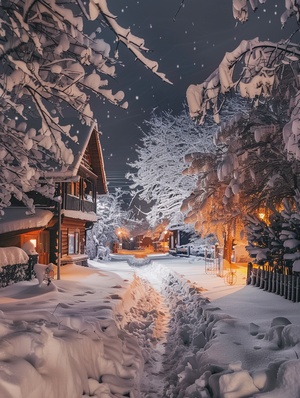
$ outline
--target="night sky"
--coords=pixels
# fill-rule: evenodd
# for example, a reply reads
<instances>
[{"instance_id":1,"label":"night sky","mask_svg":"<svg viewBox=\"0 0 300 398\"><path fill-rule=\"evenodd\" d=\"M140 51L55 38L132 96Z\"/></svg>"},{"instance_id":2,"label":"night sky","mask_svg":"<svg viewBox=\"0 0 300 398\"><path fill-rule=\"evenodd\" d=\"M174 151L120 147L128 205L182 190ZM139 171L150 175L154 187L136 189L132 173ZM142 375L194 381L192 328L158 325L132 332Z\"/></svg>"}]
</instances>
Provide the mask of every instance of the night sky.
<instances>
[{"instance_id":1,"label":"night sky","mask_svg":"<svg viewBox=\"0 0 300 398\"><path fill-rule=\"evenodd\" d=\"M124 90L129 105L128 110L123 110L109 104L105 105L100 103L94 114L98 121L100 130L103 134L101 139L104 155L105 168L110 192L116 187L126 188L129 184L124 177L129 168L127 163L136 159L135 148L140 144L141 132L138 126L143 127L143 120L149 120L151 112L155 107L158 111L173 110L174 114L182 112L187 86L200 83L212 73L222 59L226 51L232 51L244 39L252 39L257 36L262 40L276 41L289 37L294 22L290 20L285 29L281 30L280 16L283 11L283 1L270 0L265 4L261 4L259 9L254 13L250 11L249 21L244 24L237 23L232 17L232 0L187 0L176 16L182 0L127 0L125 1L108 1L110 11L118 16L118 23L125 28L131 27L132 33L145 39L145 46L151 50L148 57L159 62L159 72L165 73L168 79L172 81L173 85L167 84L154 75L139 62L134 60L134 55L122 45L119 46L119 57L125 67L117 67L117 78L109 84L116 90Z\"/></svg>"}]
</instances>

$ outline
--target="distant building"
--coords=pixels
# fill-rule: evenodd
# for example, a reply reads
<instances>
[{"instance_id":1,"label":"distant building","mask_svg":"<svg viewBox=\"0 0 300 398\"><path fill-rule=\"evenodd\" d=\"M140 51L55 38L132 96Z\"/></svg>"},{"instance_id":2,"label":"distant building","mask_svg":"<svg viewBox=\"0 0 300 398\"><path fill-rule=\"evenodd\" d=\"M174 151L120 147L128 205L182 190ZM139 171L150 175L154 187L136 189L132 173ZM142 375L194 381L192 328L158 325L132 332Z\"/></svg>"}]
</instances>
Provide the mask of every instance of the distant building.
<instances>
[{"instance_id":1,"label":"distant building","mask_svg":"<svg viewBox=\"0 0 300 398\"><path fill-rule=\"evenodd\" d=\"M186 245L190 243L191 236L192 234L191 233L186 231L183 225L173 225L168 228L169 234L168 233L169 239L169 248L170 250L174 250L178 247L182 245Z\"/></svg>"}]
</instances>

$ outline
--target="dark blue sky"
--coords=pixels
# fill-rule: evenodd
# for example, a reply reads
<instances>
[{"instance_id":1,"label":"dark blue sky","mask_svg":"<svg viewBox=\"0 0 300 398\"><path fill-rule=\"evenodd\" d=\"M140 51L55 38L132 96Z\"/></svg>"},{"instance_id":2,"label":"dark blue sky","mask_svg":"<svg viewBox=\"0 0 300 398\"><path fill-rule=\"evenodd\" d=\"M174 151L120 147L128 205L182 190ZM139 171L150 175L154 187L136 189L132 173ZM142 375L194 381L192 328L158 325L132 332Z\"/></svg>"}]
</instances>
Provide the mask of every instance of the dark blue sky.
<instances>
[{"instance_id":1,"label":"dark blue sky","mask_svg":"<svg viewBox=\"0 0 300 398\"><path fill-rule=\"evenodd\" d=\"M265 4L261 4L259 10L254 13L251 10L249 21L244 24L237 24L232 15L232 0L186 0L174 22L174 17L180 6L181 0L129 0L125 1L107 1L111 12L118 16L118 23L125 28L131 27L132 33L145 39L145 44L152 52L147 55L159 63L159 71L165 73L173 85L166 84L148 70L123 46L119 46L120 59L126 65L117 69L117 77L112 86L125 92L129 107L126 111L113 106L100 103L94 114L98 120L102 134L102 142L106 172L110 191L117 186L126 187L128 183L124 176L129 169L128 162L135 159L135 147L140 144L141 131L137 126L143 126L143 121L149 119L152 110L162 111L171 109L175 114L182 111L186 89L192 83L200 83L208 77L222 59L226 51L232 51L242 40L258 37L262 40L276 41L289 36L292 25L291 21L285 29L281 31L280 16L283 10L283 1L270 0Z\"/></svg>"}]
</instances>

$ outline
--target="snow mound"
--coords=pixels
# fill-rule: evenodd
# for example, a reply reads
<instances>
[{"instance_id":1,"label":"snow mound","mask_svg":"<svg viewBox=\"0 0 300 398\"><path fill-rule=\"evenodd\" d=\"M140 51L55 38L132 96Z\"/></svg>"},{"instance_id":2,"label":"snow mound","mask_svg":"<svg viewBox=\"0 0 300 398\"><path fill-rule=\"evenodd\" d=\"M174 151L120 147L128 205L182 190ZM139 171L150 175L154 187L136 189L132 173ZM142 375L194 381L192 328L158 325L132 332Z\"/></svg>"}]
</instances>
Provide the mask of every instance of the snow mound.
<instances>
[{"instance_id":1,"label":"snow mound","mask_svg":"<svg viewBox=\"0 0 300 398\"><path fill-rule=\"evenodd\" d=\"M143 360L140 352L135 343L134 339L118 329L113 321L98 321L87 323L77 318L78 330L66 326L58 318L56 323L45 320L40 324L35 321L24 321L22 329L13 322L5 322L1 327L3 340L1 345L0 396L8 398L15 398L28 395L32 398L49 397L55 397L59 398L88 396L101 397L111 397L115 394L125 395L136 390L136 378L143 366Z\"/></svg>"},{"instance_id":2,"label":"snow mound","mask_svg":"<svg viewBox=\"0 0 300 398\"><path fill-rule=\"evenodd\" d=\"M22 247L23 250L29 255L34 255L39 254L36 251L36 249L33 242L31 241L27 241L27 243L26 241Z\"/></svg>"},{"instance_id":3,"label":"snow mound","mask_svg":"<svg viewBox=\"0 0 300 398\"><path fill-rule=\"evenodd\" d=\"M17 264L26 264L28 261L28 256L25 251L20 248L16 247L8 247L6 248L0 248L0 266L12 265Z\"/></svg>"}]
</instances>

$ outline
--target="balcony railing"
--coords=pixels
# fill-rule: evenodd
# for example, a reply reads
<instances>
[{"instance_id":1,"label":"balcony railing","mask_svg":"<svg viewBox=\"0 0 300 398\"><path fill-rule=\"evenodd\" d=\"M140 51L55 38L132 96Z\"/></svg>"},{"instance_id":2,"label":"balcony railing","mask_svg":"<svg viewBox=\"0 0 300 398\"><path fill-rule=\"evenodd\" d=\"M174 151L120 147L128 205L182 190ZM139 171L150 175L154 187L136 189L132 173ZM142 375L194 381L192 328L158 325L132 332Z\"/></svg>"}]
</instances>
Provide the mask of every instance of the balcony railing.
<instances>
[{"instance_id":1,"label":"balcony railing","mask_svg":"<svg viewBox=\"0 0 300 398\"><path fill-rule=\"evenodd\" d=\"M91 201L86 200L82 200L79 198L75 196L69 195L67 195L65 199L66 199L64 203L64 209L67 210L71 210L87 212L95 212L95 203Z\"/></svg>"},{"instance_id":2,"label":"balcony railing","mask_svg":"<svg viewBox=\"0 0 300 398\"><path fill-rule=\"evenodd\" d=\"M82 202L83 208L81 209L85 212L95 212L95 203L94 203L90 201L85 200Z\"/></svg>"},{"instance_id":3,"label":"balcony railing","mask_svg":"<svg viewBox=\"0 0 300 398\"><path fill-rule=\"evenodd\" d=\"M81 209L81 201L78 197L71 195L67 195L65 199L64 208L64 209L69 210L73 210L80 211Z\"/></svg>"}]
</instances>

